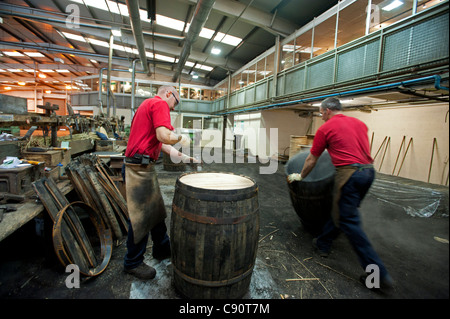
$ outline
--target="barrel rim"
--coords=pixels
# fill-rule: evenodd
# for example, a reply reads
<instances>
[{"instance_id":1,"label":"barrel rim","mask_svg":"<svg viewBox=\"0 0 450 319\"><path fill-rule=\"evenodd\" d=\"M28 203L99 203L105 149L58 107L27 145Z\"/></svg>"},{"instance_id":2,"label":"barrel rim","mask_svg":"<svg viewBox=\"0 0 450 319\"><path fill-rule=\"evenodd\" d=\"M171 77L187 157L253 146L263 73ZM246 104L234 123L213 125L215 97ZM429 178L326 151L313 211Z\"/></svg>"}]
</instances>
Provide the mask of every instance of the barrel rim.
<instances>
[{"instance_id":1,"label":"barrel rim","mask_svg":"<svg viewBox=\"0 0 450 319\"><path fill-rule=\"evenodd\" d=\"M334 179L336 173L335 169L333 170L329 170L331 171L320 179L315 179L311 180L307 178L306 178L301 181L294 181L294 183L315 183L332 178ZM319 157L319 160L323 161L325 157L329 157L331 164L334 166L331 161L331 158L328 151L326 150L325 149ZM287 176L291 173L289 173L290 163L292 163L293 162L288 161L285 166L284 170L285 176ZM291 160L298 156L302 156L307 152L302 152L294 155ZM310 154L310 150L306 153ZM296 172L300 174L301 171ZM317 168L313 168L313 170L315 169Z\"/></svg>"},{"instance_id":2,"label":"barrel rim","mask_svg":"<svg viewBox=\"0 0 450 319\"><path fill-rule=\"evenodd\" d=\"M239 194L244 193L250 191L257 191L258 187L255 180L251 177L240 174L238 174L227 172L205 171L199 172L188 172L184 173L177 177L176 186L186 190L191 191L202 193L217 194ZM209 173L215 173L231 175L242 177L250 180L253 184L252 186L236 189L212 189L202 188L186 184L181 181L184 176L196 174L206 174Z\"/></svg>"}]
</instances>

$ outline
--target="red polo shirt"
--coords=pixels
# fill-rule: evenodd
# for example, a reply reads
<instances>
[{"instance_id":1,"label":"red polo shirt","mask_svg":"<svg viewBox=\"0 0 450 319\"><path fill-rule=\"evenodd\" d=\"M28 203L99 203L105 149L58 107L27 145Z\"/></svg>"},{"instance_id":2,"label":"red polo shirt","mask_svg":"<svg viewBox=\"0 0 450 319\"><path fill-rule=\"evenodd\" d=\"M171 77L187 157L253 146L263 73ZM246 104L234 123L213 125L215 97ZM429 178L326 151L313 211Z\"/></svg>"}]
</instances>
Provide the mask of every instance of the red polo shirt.
<instances>
[{"instance_id":1,"label":"red polo shirt","mask_svg":"<svg viewBox=\"0 0 450 319\"><path fill-rule=\"evenodd\" d=\"M158 96L154 96L156 97L144 100L137 110L133 118L131 125L131 129L126 151L124 156L131 157L135 154L149 155L154 160L158 159L161 150L162 144L156 137L156 128L163 126L171 130L175 130L171 124L170 113L170 109L167 103Z\"/></svg>"},{"instance_id":2,"label":"red polo shirt","mask_svg":"<svg viewBox=\"0 0 450 319\"><path fill-rule=\"evenodd\" d=\"M370 148L367 134L368 132L367 126L361 121L355 118L346 116L342 114L336 114L319 128L315 135L312 148L310 152L315 156L319 157L326 148L328 151L334 166L340 166L358 163L361 164L369 164L373 163L370 153Z\"/></svg>"}]
</instances>

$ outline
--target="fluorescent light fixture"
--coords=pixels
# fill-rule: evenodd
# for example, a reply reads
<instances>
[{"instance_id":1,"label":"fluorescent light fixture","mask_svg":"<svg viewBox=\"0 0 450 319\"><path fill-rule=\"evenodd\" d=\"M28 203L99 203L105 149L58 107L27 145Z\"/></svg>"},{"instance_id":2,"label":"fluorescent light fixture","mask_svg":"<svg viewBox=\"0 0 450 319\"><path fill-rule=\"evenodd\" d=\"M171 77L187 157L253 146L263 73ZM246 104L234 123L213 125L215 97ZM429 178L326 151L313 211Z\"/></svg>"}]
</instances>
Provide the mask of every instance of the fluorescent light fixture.
<instances>
[{"instance_id":1,"label":"fluorescent light fixture","mask_svg":"<svg viewBox=\"0 0 450 319\"><path fill-rule=\"evenodd\" d=\"M207 71L209 72L209 71L213 70L213 67L208 66L204 65L199 65L197 64L195 68Z\"/></svg>"},{"instance_id":2,"label":"fluorescent light fixture","mask_svg":"<svg viewBox=\"0 0 450 319\"><path fill-rule=\"evenodd\" d=\"M56 69L55 71L59 73L66 73L71 72L69 70L65 69Z\"/></svg>"},{"instance_id":3,"label":"fluorescent light fixture","mask_svg":"<svg viewBox=\"0 0 450 319\"><path fill-rule=\"evenodd\" d=\"M86 39L82 36L71 33L65 32L61 32L64 36L65 37L68 39L70 39L82 42L86 42Z\"/></svg>"},{"instance_id":4,"label":"fluorescent light fixture","mask_svg":"<svg viewBox=\"0 0 450 319\"><path fill-rule=\"evenodd\" d=\"M158 54L155 54L155 58L159 60L165 61L169 62L174 63L175 59L174 57L170 57Z\"/></svg>"},{"instance_id":5,"label":"fluorescent light fixture","mask_svg":"<svg viewBox=\"0 0 450 319\"><path fill-rule=\"evenodd\" d=\"M42 53L38 52L24 52L27 56L32 57L44 57L44 55Z\"/></svg>"},{"instance_id":6,"label":"fluorescent light fixture","mask_svg":"<svg viewBox=\"0 0 450 319\"><path fill-rule=\"evenodd\" d=\"M20 69L7 69L8 72L22 72L22 70Z\"/></svg>"},{"instance_id":7,"label":"fluorescent light fixture","mask_svg":"<svg viewBox=\"0 0 450 319\"><path fill-rule=\"evenodd\" d=\"M199 76L197 74L193 74L192 77L194 79L198 79Z\"/></svg>"},{"instance_id":8,"label":"fluorescent light fixture","mask_svg":"<svg viewBox=\"0 0 450 319\"><path fill-rule=\"evenodd\" d=\"M105 41L98 40L90 38L88 38L87 41L92 44L104 47L109 47L109 43Z\"/></svg>"},{"instance_id":9,"label":"fluorescent light fixture","mask_svg":"<svg viewBox=\"0 0 450 319\"><path fill-rule=\"evenodd\" d=\"M114 29L114 27L111 31L113 35L113 36L117 37L121 37L122 33L121 35L121 30L119 29Z\"/></svg>"},{"instance_id":10,"label":"fluorescent light fixture","mask_svg":"<svg viewBox=\"0 0 450 319\"><path fill-rule=\"evenodd\" d=\"M49 72L50 73L55 71L51 69L50 69L40 69L41 72Z\"/></svg>"},{"instance_id":11,"label":"fluorescent light fixture","mask_svg":"<svg viewBox=\"0 0 450 319\"><path fill-rule=\"evenodd\" d=\"M383 7L382 6L382 10L386 11L390 11L404 4L403 3L403 2L399 0L394 0L394 1L387 5Z\"/></svg>"},{"instance_id":12,"label":"fluorescent light fixture","mask_svg":"<svg viewBox=\"0 0 450 319\"><path fill-rule=\"evenodd\" d=\"M70 0L74 2L91 7L128 17L129 15L127 6L112 0ZM187 32L190 26L183 21L157 14L156 15L156 24L165 27L182 32ZM219 32L213 40L233 46L237 46L243 39ZM207 28L203 28L198 36L208 39L212 37L215 31ZM147 11L140 8L139 12L141 20L148 23L151 21L147 17Z\"/></svg>"},{"instance_id":13,"label":"fluorescent light fixture","mask_svg":"<svg viewBox=\"0 0 450 319\"><path fill-rule=\"evenodd\" d=\"M179 31L183 31L184 29L185 23L182 21L171 18L157 14L156 17L156 24L162 26L172 29L178 30ZM145 14L147 14L146 10L145 12L144 10Z\"/></svg>"},{"instance_id":14,"label":"fluorescent light fixture","mask_svg":"<svg viewBox=\"0 0 450 319\"><path fill-rule=\"evenodd\" d=\"M0 72L7 72L5 70L1 69L0 68Z\"/></svg>"},{"instance_id":15,"label":"fluorescent light fixture","mask_svg":"<svg viewBox=\"0 0 450 319\"><path fill-rule=\"evenodd\" d=\"M15 51L3 51L3 53L9 56L25 56L19 52Z\"/></svg>"},{"instance_id":16,"label":"fluorescent light fixture","mask_svg":"<svg viewBox=\"0 0 450 319\"><path fill-rule=\"evenodd\" d=\"M221 53L221 49L217 48L212 48L211 53L212 54L217 55Z\"/></svg>"},{"instance_id":17,"label":"fluorescent light fixture","mask_svg":"<svg viewBox=\"0 0 450 319\"><path fill-rule=\"evenodd\" d=\"M224 43L232 46L236 46L241 43L242 39L234 36L229 35L225 35L222 40L221 43Z\"/></svg>"}]
</instances>

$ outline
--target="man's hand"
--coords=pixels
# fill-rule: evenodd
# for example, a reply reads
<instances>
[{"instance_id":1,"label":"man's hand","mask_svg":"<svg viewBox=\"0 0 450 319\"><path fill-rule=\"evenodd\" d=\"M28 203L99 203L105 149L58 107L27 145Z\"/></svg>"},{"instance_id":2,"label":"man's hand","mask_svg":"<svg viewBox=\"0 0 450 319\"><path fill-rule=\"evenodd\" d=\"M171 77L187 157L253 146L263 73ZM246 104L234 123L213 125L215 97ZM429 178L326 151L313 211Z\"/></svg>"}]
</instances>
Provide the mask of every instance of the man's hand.
<instances>
[{"instance_id":1,"label":"man's hand","mask_svg":"<svg viewBox=\"0 0 450 319\"><path fill-rule=\"evenodd\" d=\"M178 140L178 141L181 145L183 147L187 147L189 146L191 142L190 138L186 135L182 134L180 134Z\"/></svg>"},{"instance_id":2,"label":"man's hand","mask_svg":"<svg viewBox=\"0 0 450 319\"><path fill-rule=\"evenodd\" d=\"M301 181L303 179L301 175L302 174L297 173L293 173L293 174L288 175L287 178L288 183L291 183L295 181Z\"/></svg>"},{"instance_id":3,"label":"man's hand","mask_svg":"<svg viewBox=\"0 0 450 319\"><path fill-rule=\"evenodd\" d=\"M184 154L182 154L181 157L181 161L184 163L200 163L202 162L193 157L189 157L188 155Z\"/></svg>"}]
</instances>

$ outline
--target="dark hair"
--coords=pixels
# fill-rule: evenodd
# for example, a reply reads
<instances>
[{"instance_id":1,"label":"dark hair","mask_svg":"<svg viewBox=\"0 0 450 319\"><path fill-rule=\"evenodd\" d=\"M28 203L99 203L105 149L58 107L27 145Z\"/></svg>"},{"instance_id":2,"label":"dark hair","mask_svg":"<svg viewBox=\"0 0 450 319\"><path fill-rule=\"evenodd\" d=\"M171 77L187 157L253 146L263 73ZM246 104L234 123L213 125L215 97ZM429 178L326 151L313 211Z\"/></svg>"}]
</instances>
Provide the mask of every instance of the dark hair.
<instances>
[{"instance_id":1,"label":"dark hair","mask_svg":"<svg viewBox=\"0 0 450 319\"><path fill-rule=\"evenodd\" d=\"M323 109L338 110L342 110L342 106L339 100L339 99L332 97L328 97L330 98L326 98L321 104L321 108Z\"/></svg>"}]
</instances>

